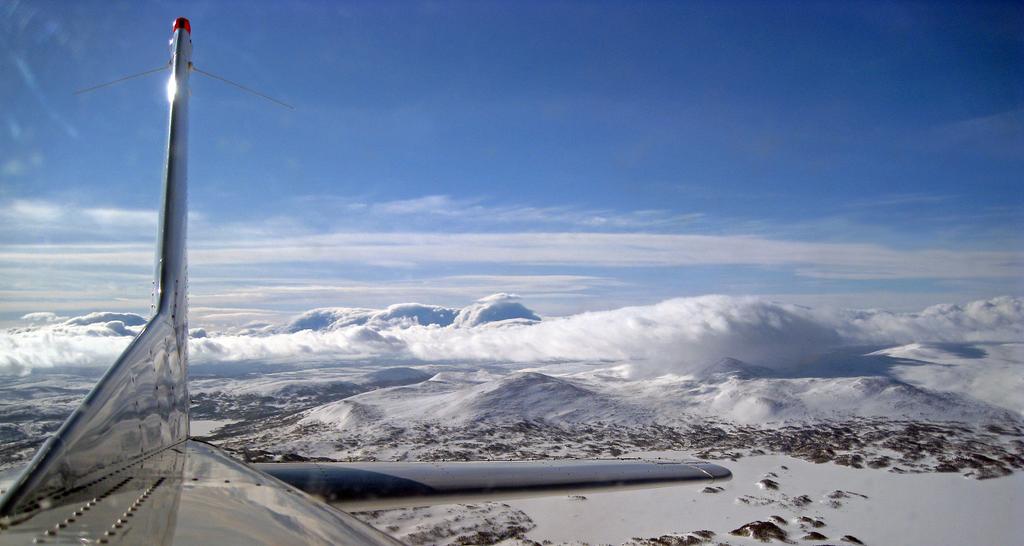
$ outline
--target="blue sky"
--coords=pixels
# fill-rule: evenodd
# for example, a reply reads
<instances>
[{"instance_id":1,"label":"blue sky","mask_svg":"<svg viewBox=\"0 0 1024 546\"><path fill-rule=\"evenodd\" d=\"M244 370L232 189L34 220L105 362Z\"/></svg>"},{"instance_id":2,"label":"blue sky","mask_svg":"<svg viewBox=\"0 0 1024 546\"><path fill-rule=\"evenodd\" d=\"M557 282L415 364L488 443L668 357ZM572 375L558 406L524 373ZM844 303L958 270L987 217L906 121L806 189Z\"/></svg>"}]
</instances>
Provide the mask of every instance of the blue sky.
<instances>
[{"instance_id":1,"label":"blue sky","mask_svg":"<svg viewBox=\"0 0 1024 546\"><path fill-rule=\"evenodd\" d=\"M12 2L0 8L0 202L0 322L31 311L138 310L146 309L166 124L164 76L153 76L77 97L71 91L163 64L173 17L191 17L196 65L295 104L290 112L212 80L193 75L190 178L193 307L198 322L261 320L319 305L376 306L408 300L459 306L496 291L518 292L543 314L563 314L707 293L756 294L803 304L911 309L934 303L1022 293L1024 208L1024 10L1019 3L374 3L206 3Z\"/></svg>"}]
</instances>

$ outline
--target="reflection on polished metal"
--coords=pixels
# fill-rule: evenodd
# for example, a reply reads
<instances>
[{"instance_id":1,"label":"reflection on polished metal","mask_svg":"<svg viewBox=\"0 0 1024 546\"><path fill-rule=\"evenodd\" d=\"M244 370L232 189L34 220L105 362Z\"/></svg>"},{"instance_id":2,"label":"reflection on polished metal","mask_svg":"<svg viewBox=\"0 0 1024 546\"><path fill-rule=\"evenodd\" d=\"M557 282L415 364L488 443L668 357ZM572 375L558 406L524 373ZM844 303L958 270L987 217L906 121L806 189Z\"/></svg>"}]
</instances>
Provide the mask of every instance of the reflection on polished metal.
<instances>
[{"instance_id":1,"label":"reflection on polished metal","mask_svg":"<svg viewBox=\"0 0 1024 546\"><path fill-rule=\"evenodd\" d=\"M158 452L125 468L121 468L67 496L55 495L30 514L30 518L20 521L0 533L0 543L44 543L67 544L98 543L102 544L125 543L172 544L180 501L181 489L173 485L180 482L186 459L184 451L178 447Z\"/></svg>"},{"instance_id":2,"label":"reflection on polished metal","mask_svg":"<svg viewBox=\"0 0 1024 546\"><path fill-rule=\"evenodd\" d=\"M272 544L338 544L395 545L400 543L351 516L310 497L305 493L263 473L237 462L210 446L189 440L181 503L175 535L175 544L240 544L249 545Z\"/></svg>"},{"instance_id":3,"label":"reflection on polished metal","mask_svg":"<svg viewBox=\"0 0 1024 546\"><path fill-rule=\"evenodd\" d=\"M185 247L187 211L186 197L188 81L192 42L188 31L176 25L172 38L172 79L177 90L170 105L170 120L155 288L155 314L144 328L55 435L44 444L18 480L0 501L0 526L9 527L50 508L63 507L69 514L93 510L102 495L144 491L159 479L169 478L182 469L177 457L167 452L188 438L187 347L187 269ZM56 523L49 536L67 532ZM108 529L109 536L117 535L117 529Z\"/></svg>"},{"instance_id":4,"label":"reflection on polished metal","mask_svg":"<svg viewBox=\"0 0 1024 546\"><path fill-rule=\"evenodd\" d=\"M307 492L346 509L358 510L466 501L475 497L489 500L549 494L563 494L591 490L678 485L682 483L728 481L733 476L727 468L704 462L686 462L670 460L566 460L451 462L269 463L254 465L257 469Z\"/></svg>"},{"instance_id":5,"label":"reflection on polished metal","mask_svg":"<svg viewBox=\"0 0 1024 546\"><path fill-rule=\"evenodd\" d=\"M297 489L235 461L211 446L188 440L187 325L186 199L188 79L191 62L191 27L185 18L176 19L172 39L172 75L168 87L170 121L155 289L155 315L51 440L47 441L0 501L0 544L50 543L59 544L347 544L394 545L399 543L358 520L316 500Z\"/></svg>"},{"instance_id":6,"label":"reflection on polished metal","mask_svg":"<svg viewBox=\"0 0 1024 546\"><path fill-rule=\"evenodd\" d=\"M47 508L36 511L31 518L7 529L0 536L0 543L80 544L85 543L110 544L242 545L327 544L394 545L398 542L347 514L313 499L303 492L236 461L209 445L194 441L187 441L150 457L143 470L119 473L103 487L91 488L97 496L70 502L59 501Z\"/></svg>"}]
</instances>

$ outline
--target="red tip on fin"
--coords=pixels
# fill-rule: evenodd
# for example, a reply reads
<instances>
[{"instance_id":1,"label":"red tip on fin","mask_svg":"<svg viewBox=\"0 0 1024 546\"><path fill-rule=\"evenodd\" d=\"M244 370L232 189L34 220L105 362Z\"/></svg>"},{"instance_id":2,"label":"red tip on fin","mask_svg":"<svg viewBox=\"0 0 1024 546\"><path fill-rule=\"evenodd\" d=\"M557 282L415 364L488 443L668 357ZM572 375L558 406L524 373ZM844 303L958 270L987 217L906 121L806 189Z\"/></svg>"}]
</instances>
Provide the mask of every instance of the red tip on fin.
<instances>
[{"instance_id":1,"label":"red tip on fin","mask_svg":"<svg viewBox=\"0 0 1024 546\"><path fill-rule=\"evenodd\" d=\"M180 29L185 29L191 35L191 27L188 18L180 17L174 20L173 31Z\"/></svg>"}]
</instances>

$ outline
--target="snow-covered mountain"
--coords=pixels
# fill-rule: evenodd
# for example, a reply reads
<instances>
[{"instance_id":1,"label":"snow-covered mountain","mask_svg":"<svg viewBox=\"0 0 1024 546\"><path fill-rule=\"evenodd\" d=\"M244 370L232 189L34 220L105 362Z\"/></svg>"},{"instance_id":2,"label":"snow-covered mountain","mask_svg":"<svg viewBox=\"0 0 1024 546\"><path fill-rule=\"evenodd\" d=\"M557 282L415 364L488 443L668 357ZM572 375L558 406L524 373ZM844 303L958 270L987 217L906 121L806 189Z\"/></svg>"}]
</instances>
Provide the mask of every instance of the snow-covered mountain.
<instances>
[{"instance_id":1,"label":"snow-covered mountain","mask_svg":"<svg viewBox=\"0 0 1024 546\"><path fill-rule=\"evenodd\" d=\"M757 367L727 366L728 370L700 376L667 376L653 379L617 380L600 371L568 376L554 376L536 372L513 372L483 381L465 378L460 374L441 374L421 383L374 390L309 410L301 420L302 424L318 423L351 430L388 423L400 426L423 422L452 423L506 422L579 423L617 423L627 426L661 423L686 423L705 419L724 420L738 423L781 424L790 421L876 417L917 420L982 422L1014 418L1014 412L961 394L926 389L889 377L782 378L753 375L743 370Z\"/></svg>"},{"instance_id":2,"label":"snow-covered mountain","mask_svg":"<svg viewBox=\"0 0 1024 546\"><path fill-rule=\"evenodd\" d=\"M542 421L547 423L613 421L631 424L651 421L651 411L618 396L594 391L571 379L554 377L536 372L516 372L484 382L466 381L448 374L418 384L372 391L310 410L300 423L318 422L340 427L374 426L384 420L394 423L407 423L432 421L447 423ZM360 420L372 416L370 421Z\"/></svg>"},{"instance_id":3,"label":"snow-covered mountain","mask_svg":"<svg viewBox=\"0 0 1024 546\"><path fill-rule=\"evenodd\" d=\"M515 363L415 365L369 373L347 380L347 385L367 384L361 390L315 406L313 398L296 399L293 408L226 427L213 437L230 448L266 453L261 460L272 460L276 453L291 457L376 458L405 460L612 456L631 450L714 449L718 457L731 457L738 451L776 450L816 462L833 461L853 465L893 465L893 451L903 454L897 466L914 472L963 467L970 453L985 453L984 469L972 475L992 477L1010 472L998 461L1024 462L1013 452L1012 442L1024 429L1021 413L984 399L985 392L962 391L899 378L903 367L912 365L915 373L949 369L951 365L864 352L865 363L857 364L849 354L842 354L844 373L812 375L823 363L789 372L754 366L735 359L721 360L691 374L666 374L655 377L632 377L621 363L556 363L525 368ZM1010 351L1006 344L955 346L956 353L980 359ZM293 392L281 386L299 378L273 373L279 378L270 391L276 401ZM202 393L217 398L218 392L210 385ZM388 387L389 379L403 383Z\"/></svg>"}]
</instances>

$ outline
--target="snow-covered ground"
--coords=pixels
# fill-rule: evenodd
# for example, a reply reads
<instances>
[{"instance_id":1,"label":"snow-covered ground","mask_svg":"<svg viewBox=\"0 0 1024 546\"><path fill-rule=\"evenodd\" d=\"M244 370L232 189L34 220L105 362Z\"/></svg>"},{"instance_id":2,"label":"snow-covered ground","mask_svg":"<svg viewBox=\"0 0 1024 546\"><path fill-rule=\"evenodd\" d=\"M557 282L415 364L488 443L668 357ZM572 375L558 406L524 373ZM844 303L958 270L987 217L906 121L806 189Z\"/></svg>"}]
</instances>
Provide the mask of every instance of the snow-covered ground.
<instances>
[{"instance_id":1,"label":"snow-covered ground","mask_svg":"<svg viewBox=\"0 0 1024 546\"><path fill-rule=\"evenodd\" d=\"M938 343L915 343L881 350L874 354L907 361L893 368L893 375L899 379L917 386L941 392L959 393L1003 407L1024 415L1024 372L1021 367L1024 362L1024 341L1017 343L946 344Z\"/></svg>"},{"instance_id":2,"label":"snow-covered ground","mask_svg":"<svg viewBox=\"0 0 1024 546\"><path fill-rule=\"evenodd\" d=\"M975 397L952 384L930 387L900 378L910 367L915 375L929 369L948 374L961 364L977 376L988 364L999 370L1019 365L1004 357L1015 350L1015 344L965 344L932 349L935 362L888 355L865 349L844 351L832 361L825 358L795 370L769 370L728 358L690 374L634 378L623 372L622 363L594 362L558 363L523 367L517 363L386 368L365 376L401 378L403 385L384 386L234 429L220 439L226 447L240 450L256 448L269 453L337 459L419 460L617 456L636 449L689 449L706 456L729 453L782 452L813 461L832 460L857 466L897 467L905 471L957 471L976 477L1002 475L1023 464L1016 441L1024 426L1020 413L994 403L1004 400L986 391ZM950 356L954 350L972 357L963 365ZM263 378L258 384L284 390L280 384ZM976 453L994 462L972 457Z\"/></svg>"},{"instance_id":3,"label":"snow-covered ground","mask_svg":"<svg viewBox=\"0 0 1024 546\"><path fill-rule=\"evenodd\" d=\"M760 530L798 542L816 532L839 544L847 534L869 544L1014 543L1010 512L1021 505L1024 433L1024 299L1010 297L931 307L918 313L816 310L757 299L709 296L558 318L540 317L512 295L496 294L461 309L405 303L382 309L320 308L281 324L253 324L221 332L195 330L192 341L192 431L249 460L437 460L619 457L644 452L717 460L737 476L716 493L690 487L671 488L364 513L369 521L414 543L480 543L540 541L579 543L695 544L711 535L685 535L702 529L715 533L710 543L747 544L754 540L729 533L758 520ZM27 326L0 331L0 422L0 469L23 463L84 396L103 369L141 326L143 318L125 313L94 313L80 317L31 317ZM756 485L771 472L778 490ZM825 523L814 528L799 516Z\"/></svg>"},{"instance_id":4,"label":"snow-covered ground","mask_svg":"<svg viewBox=\"0 0 1024 546\"><path fill-rule=\"evenodd\" d=\"M512 529L517 538L506 543L605 544L679 544L696 530L715 533L709 544L749 545L762 541L730 533L750 523L761 521L773 524L794 544L856 544L841 538L849 536L869 545L1019 544L1019 530L1009 522L1015 521L1024 502L1024 473L997 480L975 481L948 474L914 474L898 475L882 470L861 470L809 463L784 456L770 455L716 462L726 465L734 472L733 480L708 487L691 485L531 498L470 505L449 505L373 512L361 515L375 525L413 544L456 544L480 532L498 533ZM767 479L777 484L777 490L757 485ZM662 452L642 455L670 457L683 454ZM826 538L804 539L813 531Z\"/></svg>"},{"instance_id":5,"label":"snow-covered ground","mask_svg":"<svg viewBox=\"0 0 1024 546\"><path fill-rule=\"evenodd\" d=\"M232 424L239 422L237 420L225 419L219 420L190 420L190 434L193 436L207 436L223 427Z\"/></svg>"},{"instance_id":6,"label":"snow-covered ground","mask_svg":"<svg viewBox=\"0 0 1024 546\"><path fill-rule=\"evenodd\" d=\"M510 506L526 513L537 525L526 536L538 541L548 539L558 542L622 543L638 536L646 538L705 529L715 531L718 541L745 545L756 541L732 536L729 532L753 521L770 521L772 516L780 516L788 522L778 526L796 540L811 530L825 534L832 543L849 534L868 544L1015 544L1020 538L1018 530L1007 524L1024 504L1024 473L997 480L966 480L954 474L896 474L879 470L818 465L784 456L765 455L718 463L728 466L734 475L733 481L719 484L724 490L718 493L703 493L701 487L677 487L589 494L583 502L565 496L507 501ZM802 526L799 517L809 517L826 523L825 527ZM756 484L767 477L779 485L777 490L766 489ZM802 495L811 498L810 504L802 504Z\"/></svg>"}]
</instances>

